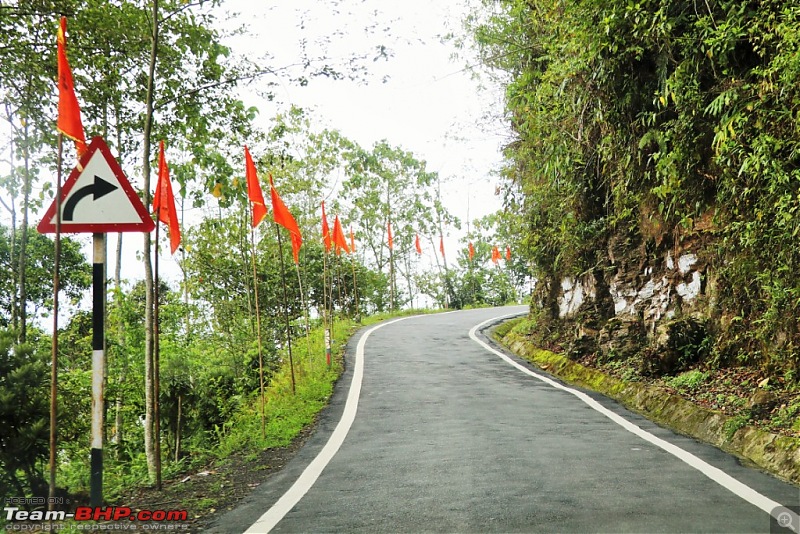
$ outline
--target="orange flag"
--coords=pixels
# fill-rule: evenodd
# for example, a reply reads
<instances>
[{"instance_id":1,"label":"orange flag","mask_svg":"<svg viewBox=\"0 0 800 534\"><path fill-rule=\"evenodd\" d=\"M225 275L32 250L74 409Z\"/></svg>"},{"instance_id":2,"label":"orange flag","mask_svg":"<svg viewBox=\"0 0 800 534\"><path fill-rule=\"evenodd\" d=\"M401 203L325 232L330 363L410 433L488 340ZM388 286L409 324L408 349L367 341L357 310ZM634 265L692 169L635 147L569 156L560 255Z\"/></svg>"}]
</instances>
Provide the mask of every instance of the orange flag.
<instances>
[{"instance_id":1,"label":"orange flag","mask_svg":"<svg viewBox=\"0 0 800 534\"><path fill-rule=\"evenodd\" d=\"M83 155L87 149L79 104L75 95L73 78L66 54L66 27L67 21L66 17L61 17L57 38L57 56L59 97L58 106L57 130L75 142L77 151L79 157Z\"/></svg>"},{"instance_id":2,"label":"orange flag","mask_svg":"<svg viewBox=\"0 0 800 534\"><path fill-rule=\"evenodd\" d=\"M445 251L444 247L443 236L440 236L440 251L442 255L443 259L445 256Z\"/></svg>"},{"instance_id":3,"label":"orange flag","mask_svg":"<svg viewBox=\"0 0 800 534\"><path fill-rule=\"evenodd\" d=\"M421 255L422 254L422 250L419 236L417 233L415 241L415 246L417 253Z\"/></svg>"},{"instance_id":4,"label":"orange flag","mask_svg":"<svg viewBox=\"0 0 800 534\"><path fill-rule=\"evenodd\" d=\"M159 164L159 171L158 180L153 200L153 211L157 213L158 220L168 225L171 249L171 253L174 254L181 242L181 236L177 213L175 206L175 201L169 175L169 169L166 162L164 147L164 140L160 141Z\"/></svg>"},{"instance_id":5,"label":"orange flag","mask_svg":"<svg viewBox=\"0 0 800 534\"><path fill-rule=\"evenodd\" d=\"M249 200L252 204L252 227L256 227L267 215L267 210L263 196L262 190L257 175L256 170L248 148L245 144L244 151L245 151L246 169L246 180Z\"/></svg>"},{"instance_id":6,"label":"orange flag","mask_svg":"<svg viewBox=\"0 0 800 534\"><path fill-rule=\"evenodd\" d=\"M326 252L330 252L332 245L332 240L329 226L325 212L325 208L324 201L322 201L322 228L323 240Z\"/></svg>"},{"instance_id":7,"label":"orange flag","mask_svg":"<svg viewBox=\"0 0 800 534\"><path fill-rule=\"evenodd\" d=\"M393 240L391 228L391 222L388 222L387 225L388 245L389 249L392 250L393 248Z\"/></svg>"},{"instance_id":8,"label":"orange flag","mask_svg":"<svg viewBox=\"0 0 800 534\"><path fill-rule=\"evenodd\" d=\"M343 249L346 253L350 253L343 231L340 221L337 214L334 221L333 240L336 254L339 255Z\"/></svg>"},{"instance_id":9,"label":"orange flag","mask_svg":"<svg viewBox=\"0 0 800 534\"><path fill-rule=\"evenodd\" d=\"M356 247L354 239L354 233L351 225L350 230L350 249L351 253L356 251Z\"/></svg>"},{"instance_id":10,"label":"orange flag","mask_svg":"<svg viewBox=\"0 0 800 534\"><path fill-rule=\"evenodd\" d=\"M474 257L475 253L475 250L472 242L469 242L469 248L468 246L469 252L469 260L472 261Z\"/></svg>"},{"instance_id":11,"label":"orange flag","mask_svg":"<svg viewBox=\"0 0 800 534\"><path fill-rule=\"evenodd\" d=\"M293 256L296 264L299 264L299 251L302 244L302 238L300 230L294 218L280 197L274 185L271 173L269 176L274 221L287 229L290 233Z\"/></svg>"},{"instance_id":12,"label":"orange flag","mask_svg":"<svg viewBox=\"0 0 800 534\"><path fill-rule=\"evenodd\" d=\"M507 246L506 251L506 261L510 261L511 259L511 251L510 246Z\"/></svg>"}]
</instances>

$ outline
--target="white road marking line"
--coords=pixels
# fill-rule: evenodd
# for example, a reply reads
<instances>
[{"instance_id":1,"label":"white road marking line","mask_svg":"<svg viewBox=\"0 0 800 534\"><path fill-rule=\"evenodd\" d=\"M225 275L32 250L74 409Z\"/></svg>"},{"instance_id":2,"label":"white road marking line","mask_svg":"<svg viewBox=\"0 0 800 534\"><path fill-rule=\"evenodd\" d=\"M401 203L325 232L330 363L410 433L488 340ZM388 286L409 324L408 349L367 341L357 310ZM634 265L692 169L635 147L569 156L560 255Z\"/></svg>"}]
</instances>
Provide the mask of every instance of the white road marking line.
<instances>
[{"instance_id":1,"label":"white road marking line","mask_svg":"<svg viewBox=\"0 0 800 534\"><path fill-rule=\"evenodd\" d=\"M313 485L344 442L356 416L363 377L365 344L371 333L381 328L403 320L418 316L409 316L378 324L370 329L362 335L357 345L353 376L343 412L340 420L324 447L293 484L270 509L265 512L259 519L248 528L247 534L267 533L276 526L293 507L297 504Z\"/></svg>"},{"instance_id":2,"label":"white road marking line","mask_svg":"<svg viewBox=\"0 0 800 534\"><path fill-rule=\"evenodd\" d=\"M787 516L791 519L787 527L800 534L800 515L765 496L729 475L720 469L711 465L689 452L646 431L603 406L586 394L582 392L559 383L544 375L535 372L520 364L504 354L498 351L477 337L476 332L484 326L497 320L520 314L512 314L506 316L490 319L474 326L469 332L470 338L490 352L498 356L512 366L532 377L573 395L595 410L635 435L671 454L738 496L771 515L778 521L787 521Z\"/></svg>"}]
</instances>

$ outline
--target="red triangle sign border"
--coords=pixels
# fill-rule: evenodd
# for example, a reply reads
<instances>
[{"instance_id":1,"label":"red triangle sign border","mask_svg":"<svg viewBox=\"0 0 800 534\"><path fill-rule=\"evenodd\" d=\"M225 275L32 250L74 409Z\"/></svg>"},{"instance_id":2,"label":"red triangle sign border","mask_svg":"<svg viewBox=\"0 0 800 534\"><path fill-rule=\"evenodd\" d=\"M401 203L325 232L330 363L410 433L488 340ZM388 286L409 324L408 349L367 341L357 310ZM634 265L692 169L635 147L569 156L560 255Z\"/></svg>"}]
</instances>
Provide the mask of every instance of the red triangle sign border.
<instances>
[{"instance_id":1,"label":"red triangle sign border","mask_svg":"<svg viewBox=\"0 0 800 534\"><path fill-rule=\"evenodd\" d=\"M138 232L147 233L152 231L155 227L155 223L140 199L130 184L119 164L102 137L97 136L92 139L85 154L80 158L79 163L71 172L61 189L61 196L60 203L63 207L64 202L95 152L99 150L119 183L128 200L140 219L140 222L111 223L107 222L97 223L86 222L72 223L61 221L60 233L99 233L122 232ZM56 233L55 220L57 199L55 198L36 229L41 233Z\"/></svg>"}]
</instances>

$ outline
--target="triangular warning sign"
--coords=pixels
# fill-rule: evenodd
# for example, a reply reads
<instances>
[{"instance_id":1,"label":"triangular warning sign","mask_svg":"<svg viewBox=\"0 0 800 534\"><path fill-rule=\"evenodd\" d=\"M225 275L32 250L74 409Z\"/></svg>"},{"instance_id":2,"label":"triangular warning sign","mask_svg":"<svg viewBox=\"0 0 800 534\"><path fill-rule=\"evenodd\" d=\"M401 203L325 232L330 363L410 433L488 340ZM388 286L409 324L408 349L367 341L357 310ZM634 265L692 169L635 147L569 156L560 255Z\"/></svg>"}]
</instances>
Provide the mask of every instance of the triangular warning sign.
<instances>
[{"instance_id":1,"label":"triangular warning sign","mask_svg":"<svg viewBox=\"0 0 800 534\"><path fill-rule=\"evenodd\" d=\"M100 137L94 137L88 147L88 150L81 158L77 167L72 171L61 190L61 232L66 233L150 232L154 229L155 223L128 181L104 140ZM56 229L56 203L54 199L37 228L40 233L54 233Z\"/></svg>"}]
</instances>

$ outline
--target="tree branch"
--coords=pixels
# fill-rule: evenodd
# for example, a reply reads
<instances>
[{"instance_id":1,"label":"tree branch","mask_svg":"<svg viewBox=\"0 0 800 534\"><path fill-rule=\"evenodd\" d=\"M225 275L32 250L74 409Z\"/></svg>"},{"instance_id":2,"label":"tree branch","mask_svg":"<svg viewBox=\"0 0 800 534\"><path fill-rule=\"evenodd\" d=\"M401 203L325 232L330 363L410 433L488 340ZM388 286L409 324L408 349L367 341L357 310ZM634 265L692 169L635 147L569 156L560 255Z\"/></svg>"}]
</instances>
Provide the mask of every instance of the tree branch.
<instances>
[{"instance_id":1,"label":"tree branch","mask_svg":"<svg viewBox=\"0 0 800 534\"><path fill-rule=\"evenodd\" d=\"M206 84L184 93L156 103L155 109L159 110L178 99L193 95L203 91L226 85L233 84L240 81L247 80L252 80L267 74L273 74L277 75L277 72L271 69L264 69L250 74L237 76Z\"/></svg>"}]
</instances>

